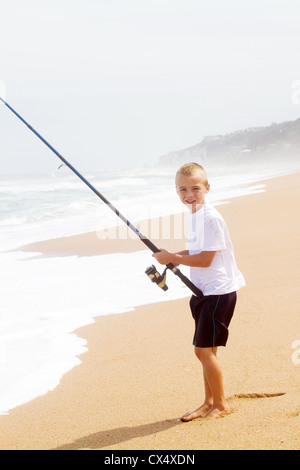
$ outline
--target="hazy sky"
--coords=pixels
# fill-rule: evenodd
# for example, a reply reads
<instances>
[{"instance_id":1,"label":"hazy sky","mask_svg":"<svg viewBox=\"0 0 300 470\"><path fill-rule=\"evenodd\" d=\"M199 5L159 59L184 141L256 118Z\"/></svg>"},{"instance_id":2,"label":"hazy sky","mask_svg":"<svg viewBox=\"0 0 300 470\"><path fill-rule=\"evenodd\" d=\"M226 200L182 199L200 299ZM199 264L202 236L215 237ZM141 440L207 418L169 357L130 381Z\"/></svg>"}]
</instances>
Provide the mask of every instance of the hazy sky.
<instances>
[{"instance_id":1,"label":"hazy sky","mask_svg":"<svg viewBox=\"0 0 300 470\"><path fill-rule=\"evenodd\" d=\"M300 100L292 100L293 87L300 78L300 0L0 0L0 81L4 82L7 101L80 171L118 169L154 163L164 154L199 143L205 135L226 133L242 128L300 118ZM0 173L47 172L55 170L60 162L1 104L0 109Z\"/></svg>"}]
</instances>

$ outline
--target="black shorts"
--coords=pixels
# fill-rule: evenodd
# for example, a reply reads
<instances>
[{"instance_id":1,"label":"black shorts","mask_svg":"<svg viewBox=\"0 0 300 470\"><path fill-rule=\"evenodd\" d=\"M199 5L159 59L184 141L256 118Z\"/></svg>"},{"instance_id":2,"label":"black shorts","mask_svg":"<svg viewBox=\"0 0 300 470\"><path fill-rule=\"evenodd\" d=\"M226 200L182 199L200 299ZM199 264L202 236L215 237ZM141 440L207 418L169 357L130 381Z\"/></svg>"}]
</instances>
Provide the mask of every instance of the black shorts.
<instances>
[{"instance_id":1,"label":"black shorts","mask_svg":"<svg viewBox=\"0 0 300 470\"><path fill-rule=\"evenodd\" d=\"M223 295L213 295L200 298L193 296L190 301L190 306L193 317L195 321L195 333L193 343L194 346L202 348L212 347L225 346L227 342L229 333L228 328L232 318L236 304L237 296L236 292L235 292Z\"/></svg>"}]
</instances>

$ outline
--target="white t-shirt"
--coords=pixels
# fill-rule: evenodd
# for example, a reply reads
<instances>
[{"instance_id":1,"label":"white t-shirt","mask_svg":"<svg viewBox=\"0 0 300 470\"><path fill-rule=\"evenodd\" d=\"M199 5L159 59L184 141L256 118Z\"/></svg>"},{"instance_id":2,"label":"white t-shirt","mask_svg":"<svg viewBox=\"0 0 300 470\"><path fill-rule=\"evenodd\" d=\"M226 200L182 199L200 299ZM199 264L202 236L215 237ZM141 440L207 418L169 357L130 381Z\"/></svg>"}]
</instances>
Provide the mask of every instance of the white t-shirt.
<instances>
[{"instance_id":1,"label":"white t-shirt","mask_svg":"<svg viewBox=\"0 0 300 470\"><path fill-rule=\"evenodd\" d=\"M245 281L243 276L237 268L232 244L225 221L221 215L214 207L209 204L205 204L200 210L193 214L189 213L187 220L187 238L189 255L198 254L202 251L217 251L211 265L205 268L197 267L190 267L190 273L191 281L199 288L201 289L204 295L222 295L236 291L245 285Z\"/></svg>"}]
</instances>

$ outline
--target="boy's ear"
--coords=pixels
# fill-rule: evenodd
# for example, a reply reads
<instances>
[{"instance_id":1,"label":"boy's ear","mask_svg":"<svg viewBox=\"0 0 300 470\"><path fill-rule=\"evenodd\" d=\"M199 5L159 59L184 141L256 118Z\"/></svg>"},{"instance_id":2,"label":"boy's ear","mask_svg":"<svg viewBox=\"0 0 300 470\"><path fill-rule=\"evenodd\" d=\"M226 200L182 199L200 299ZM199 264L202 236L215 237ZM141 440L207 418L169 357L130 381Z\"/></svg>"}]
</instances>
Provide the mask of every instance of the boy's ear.
<instances>
[{"instance_id":1,"label":"boy's ear","mask_svg":"<svg viewBox=\"0 0 300 470\"><path fill-rule=\"evenodd\" d=\"M210 185L209 183L206 187L206 192L207 194L210 190Z\"/></svg>"}]
</instances>

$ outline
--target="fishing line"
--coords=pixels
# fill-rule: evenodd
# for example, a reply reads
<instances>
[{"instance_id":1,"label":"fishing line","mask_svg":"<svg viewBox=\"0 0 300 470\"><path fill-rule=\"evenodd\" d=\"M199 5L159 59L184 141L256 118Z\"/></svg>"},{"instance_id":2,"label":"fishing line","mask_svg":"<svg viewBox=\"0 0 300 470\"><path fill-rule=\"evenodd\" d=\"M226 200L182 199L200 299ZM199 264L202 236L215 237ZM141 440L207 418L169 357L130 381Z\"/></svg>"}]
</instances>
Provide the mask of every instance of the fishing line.
<instances>
[{"instance_id":1,"label":"fishing line","mask_svg":"<svg viewBox=\"0 0 300 470\"><path fill-rule=\"evenodd\" d=\"M93 191L116 215L131 229L150 250L154 253L160 252L159 248L156 247L153 242L140 232L125 216L120 213L118 209L111 204L83 175L79 173L77 169L73 166L49 143L19 114L0 96L0 101L17 117L60 159L64 165L65 165ZM168 269L172 271L175 275L179 277L184 284L197 296L201 298L203 294L200 289L195 286L174 264L171 263L167 265L162 277L153 265L149 268L147 268L146 273L152 281L164 290L167 290L166 281L166 270Z\"/></svg>"}]
</instances>

